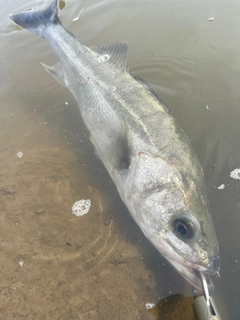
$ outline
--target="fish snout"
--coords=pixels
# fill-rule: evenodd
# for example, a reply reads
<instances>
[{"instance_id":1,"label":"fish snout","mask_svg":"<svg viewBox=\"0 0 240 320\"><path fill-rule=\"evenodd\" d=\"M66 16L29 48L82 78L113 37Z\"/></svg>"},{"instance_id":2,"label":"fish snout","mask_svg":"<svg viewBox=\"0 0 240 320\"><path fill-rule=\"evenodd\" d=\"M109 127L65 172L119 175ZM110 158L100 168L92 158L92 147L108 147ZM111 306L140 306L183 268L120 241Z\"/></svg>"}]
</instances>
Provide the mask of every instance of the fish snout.
<instances>
[{"instance_id":1,"label":"fish snout","mask_svg":"<svg viewBox=\"0 0 240 320\"><path fill-rule=\"evenodd\" d=\"M210 258L209 259L208 268L208 272L205 272L210 275L218 278L219 277L220 277L219 273L220 269L220 256L218 255L216 255Z\"/></svg>"}]
</instances>

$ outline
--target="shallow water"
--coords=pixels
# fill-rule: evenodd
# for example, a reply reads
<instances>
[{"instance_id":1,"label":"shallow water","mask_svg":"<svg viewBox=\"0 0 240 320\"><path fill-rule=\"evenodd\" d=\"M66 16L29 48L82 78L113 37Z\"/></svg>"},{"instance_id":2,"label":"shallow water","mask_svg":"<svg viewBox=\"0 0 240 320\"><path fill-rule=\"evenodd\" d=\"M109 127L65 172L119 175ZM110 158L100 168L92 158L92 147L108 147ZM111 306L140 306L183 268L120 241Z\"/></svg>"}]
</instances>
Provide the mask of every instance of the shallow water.
<instances>
[{"instance_id":1,"label":"shallow water","mask_svg":"<svg viewBox=\"0 0 240 320\"><path fill-rule=\"evenodd\" d=\"M44 5L44 1L11 0L7 2L0 0L0 55L1 59L0 92L0 232L1 260L0 309L2 319L157 319L145 306L148 302L155 303L172 294L182 293L187 296L191 294L191 288L159 254L145 238L132 220L121 201L113 184L100 161L96 158L85 127L80 117L77 105L70 93L59 85L45 72L40 63L52 64L58 61L45 41L25 30L20 32L8 17L9 13ZM123 0L118 2L112 1L72 1L61 2L60 18L64 26L89 45L105 45L113 43L127 41L129 45L128 60L130 71L148 81L169 107L181 126L190 138L204 168L208 193L221 251L221 279L214 279L216 289L214 295L224 319L239 319L240 311L238 300L240 292L240 181L230 178L231 171L240 167L240 105L240 79L239 2L234 0L196 1ZM71 214L72 204L81 199L91 199L92 205L89 213L80 218ZM189 308L179 309L178 319L193 319L190 302ZM16 155L22 151L21 159ZM224 189L217 189L224 183Z\"/></svg>"}]
</instances>

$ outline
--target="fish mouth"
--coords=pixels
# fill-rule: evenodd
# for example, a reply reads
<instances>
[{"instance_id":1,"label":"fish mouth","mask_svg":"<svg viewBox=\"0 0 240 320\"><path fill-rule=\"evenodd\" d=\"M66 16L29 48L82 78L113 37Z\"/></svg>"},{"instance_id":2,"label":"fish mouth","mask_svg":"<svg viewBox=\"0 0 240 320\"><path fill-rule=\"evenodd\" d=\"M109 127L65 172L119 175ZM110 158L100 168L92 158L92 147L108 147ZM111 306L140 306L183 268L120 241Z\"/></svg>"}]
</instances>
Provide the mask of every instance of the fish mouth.
<instances>
[{"instance_id":1,"label":"fish mouth","mask_svg":"<svg viewBox=\"0 0 240 320\"><path fill-rule=\"evenodd\" d=\"M201 274L204 274L206 276L208 289L210 295L212 295L214 291L214 285L209 276L218 278L220 277L219 272L220 269L219 264L220 258L219 260L219 255L214 256L208 259L207 267L187 260L174 250L167 241L162 239L163 241L160 246L158 246L159 251L173 266L195 289L202 291L203 287Z\"/></svg>"},{"instance_id":2,"label":"fish mouth","mask_svg":"<svg viewBox=\"0 0 240 320\"><path fill-rule=\"evenodd\" d=\"M198 290L202 291L203 290L201 274L202 273L207 276L206 279L207 279L207 283L209 294L212 295L214 291L214 285L210 277L211 276L215 277L219 277L219 271L211 270L208 269L204 267L187 261L182 262L178 261L170 261L168 260L181 275L192 285Z\"/></svg>"}]
</instances>

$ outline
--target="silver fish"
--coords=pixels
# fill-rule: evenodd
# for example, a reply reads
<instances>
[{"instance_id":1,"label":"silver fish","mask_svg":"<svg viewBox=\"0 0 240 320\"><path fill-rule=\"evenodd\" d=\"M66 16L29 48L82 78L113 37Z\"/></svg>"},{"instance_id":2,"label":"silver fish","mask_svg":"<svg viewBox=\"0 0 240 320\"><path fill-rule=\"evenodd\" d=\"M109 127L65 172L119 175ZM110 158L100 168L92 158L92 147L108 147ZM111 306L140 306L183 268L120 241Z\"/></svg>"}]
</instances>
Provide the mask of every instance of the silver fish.
<instances>
[{"instance_id":1,"label":"silver fish","mask_svg":"<svg viewBox=\"0 0 240 320\"><path fill-rule=\"evenodd\" d=\"M89 131L97 153L113 180L123 201L129 210L133 218L140 227L144 234L163 256L196 288L201 289L200 272L210 275L219 275L219 249L212 219L210 213L204 183L203 171L186 135L178 125L168 109L147 83L128 72L126 59L127 49L127 44L123 43L102 47L88 47L69 32L63 27L58 17L58 0L55 0L48 8L42 11L28 11L17 14L10 15L11 19L19 25L37 34L46 39L60 60L57 64L51 67L44 65L46 70L71 91L79 105L82 117Z\"/></svg>"}]
</instances>

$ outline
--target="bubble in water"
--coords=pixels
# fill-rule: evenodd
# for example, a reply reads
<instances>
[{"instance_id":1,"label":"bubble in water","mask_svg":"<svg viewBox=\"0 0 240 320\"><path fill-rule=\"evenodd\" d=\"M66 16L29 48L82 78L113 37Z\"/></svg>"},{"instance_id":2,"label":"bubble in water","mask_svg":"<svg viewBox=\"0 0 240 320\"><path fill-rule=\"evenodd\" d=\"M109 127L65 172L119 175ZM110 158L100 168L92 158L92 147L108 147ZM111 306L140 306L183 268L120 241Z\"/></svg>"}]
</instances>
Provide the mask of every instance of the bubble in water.
<instances>
[{"instance_id":1,"label":"bubble in water","mask_svg":"<svg viewBox=\"0 0 240 320\"><path fill-rule=\"evenodd\" d=\"M79 20L79 16L78 16L74 18L71 20L74 22Z\"/></svg>"},{"instance_id":2,"label":"bubble in water","mask_svg":"<svg viewBox=\"0 0 240 320\"><path fill-rule=\"evenodd\" d=\"M154 308L155 306L155 304L153 303L146 303L145 305L148 310Z\"/></svg>"},{"instance_id":3,"label":"bubble in water","mask_svg":"<svg viewBox=\"0 0 240 320\"><path fill-rule=\"evenodd\" d=\"M22 268L24 266L24 262L22 261L20 261L19 264Z\"/></svg>"},{"instance_id":4,"label":"bubble in water","mask_svg":"<svg viewBox=\"0 0 240 320\"><path fill-rule=\"evenodd\" d=\"M23 154L22 152L18 152L17 155L18 158L22 158Z\"/></svg>"},{"instance_id":5,"label":"bubble in water","mask_svg":"<svg viewBox=\"0 0 240 320\"><path fill-rule=\"evenodd\" d=\"M88 213L89 210L91 206L91 200L89 199L85 199L87 200L82 199L82 200L76 202L72 207L72 213L77 216L82 216Z\"/></svg>"},{"instance_id":6,"label":"bubble in water","mask_svg":"<svg viewBox=\"0 0 240 320\"><path fill-rule=\"evenodd\" d=\"M240 169L238 168L234 170L230 173L230 177L234 179L240 179Z\"/></svg>"},{"instance_id":7,"label":"bubble in water","mask_svg":"<svg viewBox=\"0 0 240 320\"><path fill-rule=\"evenodd\" d=\"M109 60L110 59L110 55L106 54L101 56L100 56L98 60L100 62L104 62Z\"/></svg>"}]
</instances>

